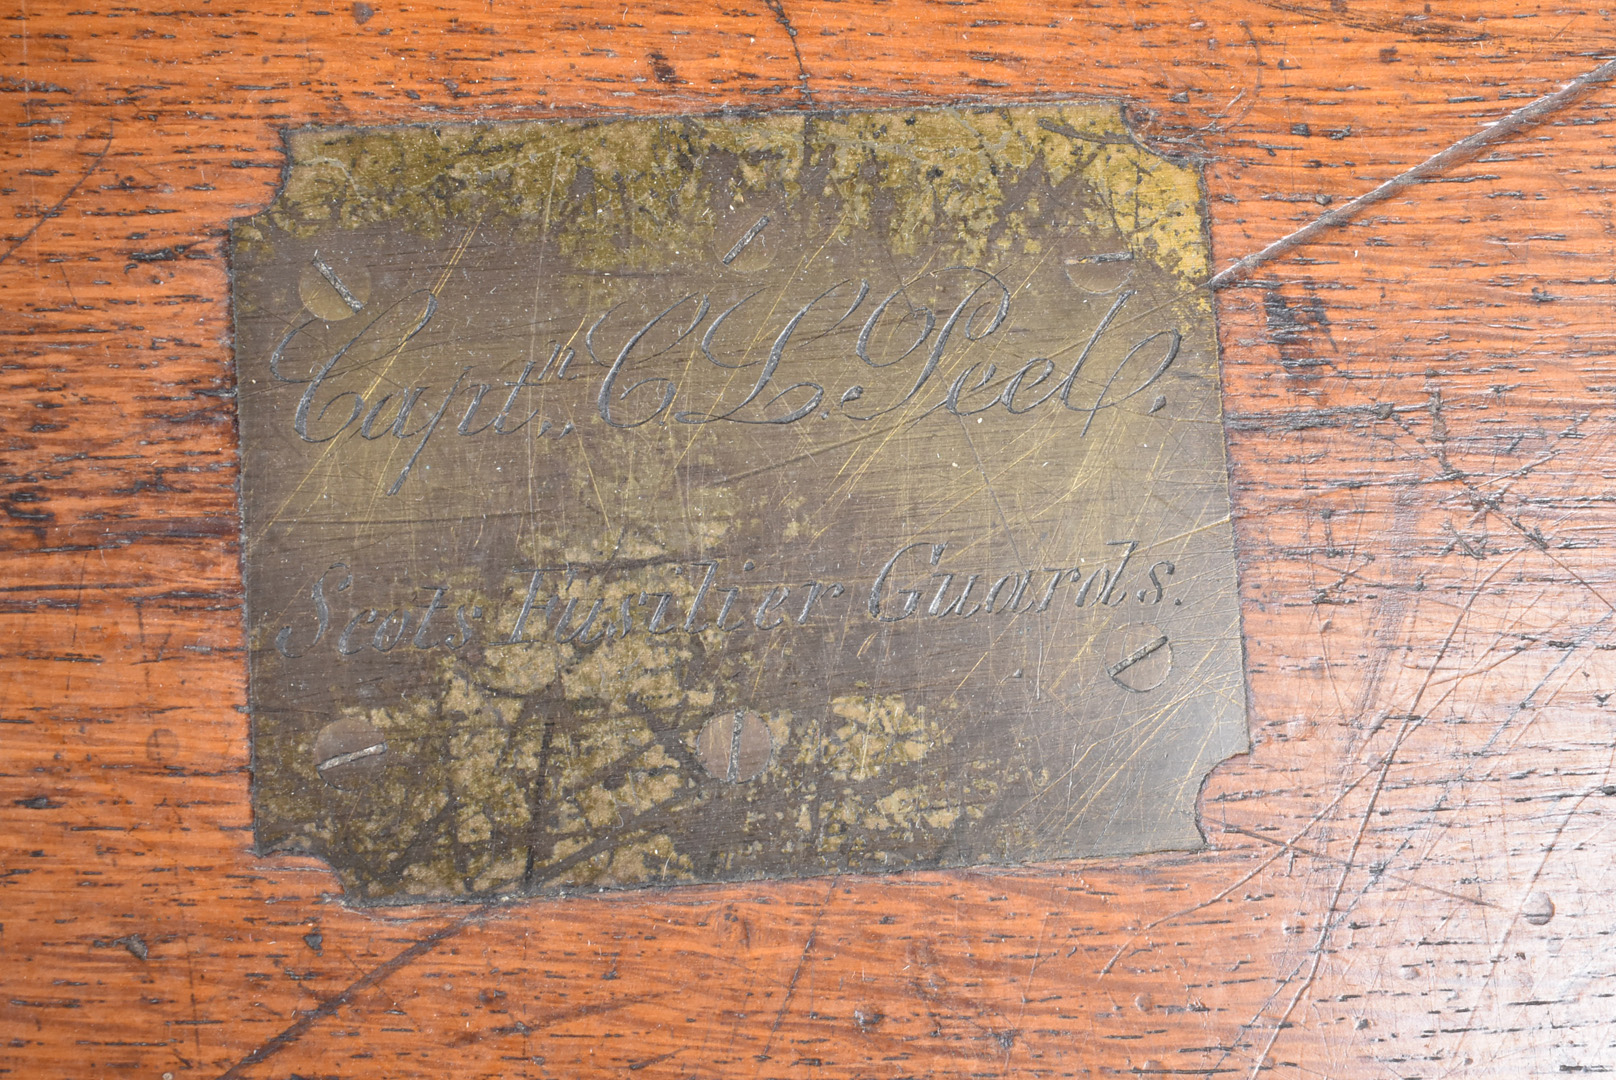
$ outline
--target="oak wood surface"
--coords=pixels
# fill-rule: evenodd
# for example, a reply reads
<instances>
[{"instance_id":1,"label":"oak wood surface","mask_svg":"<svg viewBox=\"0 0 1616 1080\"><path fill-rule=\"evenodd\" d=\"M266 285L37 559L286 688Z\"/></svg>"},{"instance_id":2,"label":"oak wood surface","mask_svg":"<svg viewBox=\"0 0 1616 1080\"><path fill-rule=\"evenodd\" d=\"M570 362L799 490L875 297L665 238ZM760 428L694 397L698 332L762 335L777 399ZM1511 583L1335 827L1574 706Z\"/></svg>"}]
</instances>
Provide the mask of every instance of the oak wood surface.
<instances>
[{"instance_id":1,"label":"oak wood surface","mask_svg":"<svg viewBox=\"0 0 1616 1080\"><path fill-rule=\"evenodd\" d=\"M1217 265L1251 253L1608 60L1616 22L1596 9L1527 3L962 3L739 0L724 4L288 3L21 3L0 24L0 908L0 1073L22 1077L686 1077L1119 1076L1520 1077L1610 1070L1616 1029L1616 832L1616 646L1610 552L1616 458L1616 238L1610 136L1616 89L1598 81L1501 141L1228 283L1218 295L1254 750L1215 771L1202 798L1206 851L1031 868L703 888L484 907L351 911L320 862L252 853L225 224L266 205L280 176L287 126L1093 97L1125 100L1143 139L1204 161Z\"/></svg>"}]
</instances>

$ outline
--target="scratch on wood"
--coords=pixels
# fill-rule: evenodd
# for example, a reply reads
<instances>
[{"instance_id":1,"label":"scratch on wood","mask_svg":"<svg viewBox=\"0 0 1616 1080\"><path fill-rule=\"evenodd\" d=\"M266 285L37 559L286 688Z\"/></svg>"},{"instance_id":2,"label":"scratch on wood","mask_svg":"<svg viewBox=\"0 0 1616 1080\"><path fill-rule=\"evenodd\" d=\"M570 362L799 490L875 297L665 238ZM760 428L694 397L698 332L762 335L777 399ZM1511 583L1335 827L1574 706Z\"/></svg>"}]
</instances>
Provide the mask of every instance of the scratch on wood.
<instances>
[{"instance_id":1,"label":"scratch on wood","mask_svg":"<svg viewBox=\"0 0 1616 1080\"><path fill-rule=\"evenodd\" d=\"M318 1022L333 1015L364 992L470 927L480 924L494 909L492 905L485 905L475 909L415 942L388 960L367 972L342 990L321 1002L317 1007L300 1015L297 1020L219 1075L218 1080L240 1080L250 1068L267 1060L293 1044Z\"/></svg>"},{"instance_id":2,"label":"scratch on wood","mask_svg":"<svg viewBox=\"0 0 1616 1080\"><path fill-rule=\"evenodd\" d=\"M1361 814L1315 941L1307 973L1275 1022L1267 1042L1248 1074L1252 1080L1260 1074L1297 1006L1316 980L1329 940L1345 914L1340 908L1340 901L1352 873L1357 867L1357 856L1398 753L1411 734L1423 724L1425 718L1417 712L1435 674L1479 597L1483 595L1488 584L1515 560L1514 553L1504 559L1472 590L1465 604L1455 618L1412 699L1398 732L1375 774L1375 784ZM1242 1028L1249 1029L1259 1018L1254 1018ZM1285 982L1294 978L1294 972Z\"/></svg>"},{"instance_id":3,"label":"scratch on wood","mask_svg":"<svg viewBox=\"0 0 1616 1080\"><path fill-rule=\"evenodd\" d=\"M1367 209L1478 156L1485 149L1533 127L1580 98L1586 92L1616 77L1616 60L1610 60L1577 77L1558 90L1538 98L1470 136L1460 140L1405 171L1252 254L1242 258L1209 279L1206 287L1215 291L1244 278L1255 269L1277 259L1317 238L1320 234L1349 222Z\"/></svg>"},{"instance_id":4,"label":"scratch on wood","mask_svg":"<svg viewBox=\"0 0 1616 1080\"><path fill-rule=\"evenodd\" d=\"M109 151L113 137L114 129L109 120L109 127L101 149L93 155L86 169L61 197L46 212L39 216L29 228L0 255L0 265L5 262L23 245L29 241L46 221L55 218L89 178L97 170Z\"/></svg>"},{"instance_id":5,"label":"scratch on wood","mask_svg":"<svg viewBox=\"0 0 1616 1080\"><path fill-rule=\"evenodd\" d=\"M770 1030L768 1038L758 1056L758 1060L766 1060L772 1047L774 1039L788 1011L800 978L815 944L820 923L834 893L838 878L833 877L824 897L816 906L814 922L810 929L781 1003Z\"/></svg>"},{"instance_id":6,"label":"scratch on wood","mask_svg":"<svg viewBox=\"0 0 1616 1080\"><path fill-rule=\"evenodd\" d=\"M1346 868L1350 868L1346 859L1300 845L1287 840L1276 839L1236 825L1224 825L1226 831L1240 834L1300 855ZM1469 896L1422 882L1408 876L1395 874L1380 870L1371 874L1375 879L1393 881L1472 905L1504 910L1503 906L1478 897Z\"/></svg>"}]
</instances>

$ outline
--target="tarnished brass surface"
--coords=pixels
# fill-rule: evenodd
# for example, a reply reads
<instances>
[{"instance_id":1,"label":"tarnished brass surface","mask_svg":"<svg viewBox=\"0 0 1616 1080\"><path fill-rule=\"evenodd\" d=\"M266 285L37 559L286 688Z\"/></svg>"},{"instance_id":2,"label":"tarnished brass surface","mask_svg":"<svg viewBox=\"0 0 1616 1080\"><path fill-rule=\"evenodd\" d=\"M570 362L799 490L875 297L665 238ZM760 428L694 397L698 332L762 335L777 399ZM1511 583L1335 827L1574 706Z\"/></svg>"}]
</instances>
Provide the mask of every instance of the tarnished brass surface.
<instances>
[{"instance_id":1,"label":"tarnished brass surface","mask_svg":"<svg viewBox=\"0 0 1616 1080\"><path fill-rule=\"evenodd\" d=\"M282 195L233 234L257 838L261 848L307 850L332 862L353 898L374 902L1034 861L1199 846L1195 798L1210 766L1248 746L1214 324L1204 282L1209 256L1198 174L1136 145L1112 104L296 132Z\"/></svg>"}]
</instances>

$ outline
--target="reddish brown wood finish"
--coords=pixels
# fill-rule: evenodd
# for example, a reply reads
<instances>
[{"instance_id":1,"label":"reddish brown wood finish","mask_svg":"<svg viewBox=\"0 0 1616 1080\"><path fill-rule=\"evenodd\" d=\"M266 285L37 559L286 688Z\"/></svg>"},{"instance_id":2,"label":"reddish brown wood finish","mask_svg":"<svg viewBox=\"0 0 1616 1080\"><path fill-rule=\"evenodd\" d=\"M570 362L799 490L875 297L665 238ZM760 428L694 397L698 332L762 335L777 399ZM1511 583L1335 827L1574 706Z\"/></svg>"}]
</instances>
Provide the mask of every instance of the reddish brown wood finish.
<instances>
[{"instance_id":1,"label":"reddish brown wood finish","mask_svg":"<svg viewBox=\"0 0 1616 1080\"><path fill-rule=\"evenodd\" d=\"M1480 158L1415 187L1219 294L1255 750L1215 772L1203 798L1208 851L992 873L918 874L525 903L490 909L346 910L320 864L251 854L225 225L271 198L286 126L1092 96L1126 99L1148 139L1204 159L1218 264L1251 252L1600 63L1616 27L1602 12L1527 3L1026 4L737 0L738 5L502 4L160 5L23 2L0 22L0 499L0 1073L22 1077L675 1077L1128 1076L1518 1077L1609 1069L1616 1030L1612 629L1616 352L1610 86L1599 87Z\"/></svg>"}]
</instances>

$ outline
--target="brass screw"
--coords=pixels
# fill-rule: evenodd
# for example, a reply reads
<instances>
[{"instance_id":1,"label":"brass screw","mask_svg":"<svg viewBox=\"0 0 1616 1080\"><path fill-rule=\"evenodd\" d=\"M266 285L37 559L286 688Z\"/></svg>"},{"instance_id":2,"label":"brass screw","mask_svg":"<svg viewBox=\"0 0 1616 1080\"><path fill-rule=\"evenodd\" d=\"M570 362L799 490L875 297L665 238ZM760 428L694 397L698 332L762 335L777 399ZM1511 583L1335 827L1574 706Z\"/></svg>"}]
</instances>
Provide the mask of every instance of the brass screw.
<instances>
[{"instance_id":1,"label":"brass screw","mask_svg":"<svg viewBox=\"0 0 1616 1080\"><path fill-rule=\"evenodd\" d=\"M388 752L387 744L381 732L366 719L343 719L331 723L320 731L314 742L313 755L317 772L325 782L340 790L352 788L372 778L380 772Z\"/></svg>"},{"instance_id":2,"label":"brass screw","mask_svg":"<svg viewBox=\"0 0 1616 1080\"><path fill-rule=\"evenodd\" d=\"M1169 675L1172 665L1172 650L1167 636L1153 624L1136 624L1120 628L1111 635L1105 656L1106 672L1118 685L1131 692L1146 692L1162 684Z\"/></svg>"},{"instance_id":3,"label":"brass screw","mask_svg":"<svg viewBox=\"0 0 1616 1080\"><path fill-rule=\"evenodd\" d=\"M772 756L773 738L768 727L756 712L742 709L709 718L698 735L696 745L697 756L704 769L714 778L731 783L742 783L754 779L766 769Z\"/></svg>"}]
</instances>

